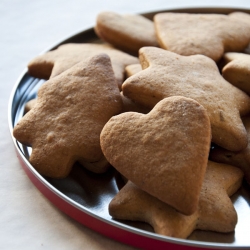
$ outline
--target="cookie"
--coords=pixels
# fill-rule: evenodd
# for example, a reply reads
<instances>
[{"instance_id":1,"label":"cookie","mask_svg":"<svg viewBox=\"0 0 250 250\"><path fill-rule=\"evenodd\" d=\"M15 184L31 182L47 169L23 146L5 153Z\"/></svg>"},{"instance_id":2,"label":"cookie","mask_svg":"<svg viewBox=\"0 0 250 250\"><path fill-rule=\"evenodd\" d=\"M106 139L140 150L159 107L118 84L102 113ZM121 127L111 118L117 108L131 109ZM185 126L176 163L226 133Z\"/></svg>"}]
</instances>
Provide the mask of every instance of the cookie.
<instances>
[{"instance_id":1,"label":"cookie","mask_svg":"<svg viewBox=\"0 0 250 250\"><path fill-rule=\"evenodd\" d=\"M226 233L234 231L237 221L237 214L229 197L235 193L240 188L243 174L242 174L241 170L230 165L220 164L209 161L201 191L198 209L191 215L187 216L178 212L170 206L156 198L143 191L130 181L122 188L109 204L109 213L114 219L138 221L149 223L153 228L155 232L162 235L180 238L186 238L196 229Z\"/></svg>"},{"instance_id":2,"label":"cookie","mask_svg":"<svg viewBox=\"0 0 250 250\"><path fill-rule=\"evenodd\" d=\"M245 13L240 13L227 15L219 14L199 14L177 13L157 13L154 17L155 28L159 44L163 48L181 55L189 56L190 55L201 54L209 57L217 62L222 56L226 52L232 51L237 52L243 51L248 45L250 41L250 28L249 15Z\"/></svg>"},{"instance_id":3,"label":"cookie","mask_svg":"<svg viewBox=\"0 0 250 250\"><path fill-rule=\"evenodd\" d=\"M94 162L89 162L81 161L81 164L87 169L93 172L94 172L98 173L100 170L101 168L101 172L105 172L110 166L110 165L104 156L103 157L101 160ZM129 101L129 99L122 96L122 99L125 99L126 104L124 106L124 100L123 103L122 113L125 108L125 110L130 108L136 110L137 110L136 108L137 106L131 101ZM24 113L26 113L32 109L35 105L37 101L36 99L32 99L26 103Z\"/></svg>"},{"instance_id":4,"label":"cookie","mask_svg":"<svg viewBox=\"0 0 250 250\"><path fill-rule=\"evenodd\" d=\"M226 81L221 75L215 62L209 58L201 55L187 56L182 56L175 53L158 48L149 47L140 48L140 59L143 70L140 72L126 79L122 86L123 94L134 101L152 109L156 103L167 97L179 95L194 99L202 105L208 112L212 128L212 141L226 149L233 151L243 150L247 145L247 134L240 116L246 115L250 110L250 100L249 96Z\"/></svg>"},{"instance_id":5,"label":"cookie","mask_svg":"<svg viewBox=\"0 0 250 250\"><path fill-rule=\"evenodd\" d=\"M247 13L242 12L238 11L237 11L230 13L228 16L233 19L237 19L242 22L244 22L248 25L250 25L250 15Z\"/></svg>"},{"instance_id":6,"label":"cookie","mask_svg":"<svg viewBox=\"0 0 250 250\"><path fill-rule=\"evenodd\" d=\"M103 155L103 158L100 160L95 162L91 162L81 161L81 163L84 167L92 172L97 173L101 173L105 172L110 168L110 164L109 163ZM24 113L25 114L31 110L35 105L37 101L36 99L31 99L31 100L27 102L25 106ZM123 105L123 109L121 110L124 110L124 107L134 107L135 105L133 106L128 104L124 106L124 103Z\"/></svg>"},{"instance_id":7,"label":"cookie","mask_svg":"<svg viewBox=\"0 0 250 250\"><path fill-rule=\"evenodd\" d=\"M152 109L149 109L149 108L142 105L136 103L123 95L122 91L121 94L121 95L123 103L122 113L125 112L136 112L145 114L149 112Z\"/></svg>"},{"instance_id":8,"label":"cookie","mask_svg":"<svg viewBox=\"0 0 250 250\"><path fill-rule=\"evenodd\" d=\"M85 166L84 167L92 172L97 173L103 173L107 171L111 166L110 164L104 156L102 158L97 161L90 162L82 160L81 161L81 165Z\"/></svg>"},{"instance_id":9,"label":"cookie","mask_svg":"<svg viewBox=\"0 0 250 250\"><path fill-rule=\"evenodd\" d=\"M32 152L29 160L32 165L40 174L54 178L62 178L68 175L71 169L73 164L77 161L84 164L85 162L94 163L102 160L104 156L100 147L100 134L103 127L112 116L120 113L122 106L122 102L120 94L111 65L110 59L105 53L92 57L89 61L80 62L68 70L57 76L52 78L41 86L39 90L36 104L14 127L13 134L16 139L23 144L32 146ZM106 165L102 168L97 169L96 164L92 171L100 173L106 171Z\"/></svg>"},{"instance_id":10,"label":"cookie","mask_svg":"<svg viewBox=\"0 0 250 250\"><path fill-rule=\"evenodd\" d=\"M112 117L104 127L101 133L101 147L106 158L111 164L115 168L123 175L137 185L143 190L174 207L178 210L185 214L192 214L197 208L202 183L206 168L211 139L211 133L210 122L206 110L194 100L183 97L171 97L165 99L160 102L147 114L142 114L134 112L128 112Z\"/></svg>"},{"instance_id":11,"label":"cookie","mask_svg":"<svg viewBox=\"0 0 250 250\"><path fill-rule=\"evenodd\" d=\"M32 109L35 105L36 103L36 99L32 99L30 100L25 104L24 113L26 113Z\"/></svg>"},{"instance_id":12,"label":"cookie","mask_svg":"<svg viewBox=\"0 0 250 250\"><path fill-rule=\"evenodd\" d=\"M95 31L97 35L105 41L122 50L133 54L137 55L140 48L144 46L158 46L157 40L155 32L154 23L150 20L140 15L121 15L117 13L108 11L99 13L96 20Z\"/></svg>"},{"instance_id":13,"label":"cookie","mask_svg":"<svg viewBox=\"0 0 250 250\"><path fill-rule=\"evenodd\" d=\"M84 60L87 61L92 57L100 53L104 53L108 55L111 59L112 67L114 71L118 86L120 86L124 80L125 68L128 65L138 63L138 58L135 57L118 50L107 44L88 44L90 43L76 44L70 43L59 46L57 49L48 52L42 55L38 56L29 62L28 67L28 72L30 75L38 78L47 79L51 78L59 74L68 69L77 63Z\"/></svg>"},{"instance_id":14,"label":"cookie","mask_svg":"<svg viewBox=\"0 0 250 250\"><path fill-rule=\"evenodd\" d=\"M233 152L217 146L217 145L214 146L210 153L210 159L216 162L218 162L232 165L238 167L243 171L246 180L250 185L250 117L243 117L243 122L248 134L248 144L247 148L241 151Z\"/></svg>"},{"instance_id":15,"label":"cookie","mask_svg":"<svg viewBox=\"0 0 250 250\"><path fill-rule=\"evenodd\" d=\"M232 84L245 92L249 95L250 95L250 56L249 54L230 52L227 53L223 55L223 62L227 65L225 65L222 70L222 74L225 79Z\"/></svg>"},{"instance_id":16,"label":"cookie","mask_svg":"<svg viewBox=\"0 0 250 250\"><path fill-rule=\"evenodd\" d=\"M139 64L131 64L133 65L129 65L125 68L125 72L126 78L127 78L137 73L142 70L141 65Z\"/></svg>"}]
</instances>

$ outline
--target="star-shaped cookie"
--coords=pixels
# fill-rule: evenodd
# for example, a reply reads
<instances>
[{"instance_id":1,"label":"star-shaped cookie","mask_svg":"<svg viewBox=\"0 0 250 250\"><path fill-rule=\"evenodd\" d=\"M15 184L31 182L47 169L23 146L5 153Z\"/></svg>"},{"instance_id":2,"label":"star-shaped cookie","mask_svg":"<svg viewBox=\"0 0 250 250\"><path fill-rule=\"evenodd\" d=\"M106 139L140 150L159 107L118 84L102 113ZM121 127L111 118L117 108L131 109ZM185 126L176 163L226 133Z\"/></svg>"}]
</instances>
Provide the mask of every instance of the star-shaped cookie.
<instances>
[{"instance_id":1,"label":"star-shaped cookie","mask_svg":"<svg viewBox=\"0 0 250 250\"><path fill-rule=\"evenodd\" d=\"M130 181L125 185L113 199L109 205L109 212L112 217L116 219L125 220L140 221L148 223L152 226L155 232L162 235L180 238L187 238L195 229L214 231L223 233L232 232L236 226L237 220L237 214L233 205L229 197L237 191L241 185L243 174L241 170L232 166L223 164L216 163L209 161L201 192L198 210L193 214L189 216L184 215L178 212L173 208L154 197L143 191Z\"/></svg>"},{"instance_id":2,"label":"star-shaped cookie","mask_svg":"<svg viewBox=\"0 0 250 250\"><path fill-rule=\"evenodd\" d=\"M154 21L159 44L163 48L179 54L188 56L189 55L202 54L211 58L217 62L222 56L226 52L232 51L237 52L243 51L248 45L250 41L250 16L249 14L237 12L228 15L218 14L199 14L177 13L159 13L154 16Z\"/></svg>"},{"instance_id":3,"label":"star-shaped cookie","mask_svg":"<svg viewBox=\"0 0 250 250\"><path fill-rule=\"evenodd\" d=\"M223 77L229 82L240 89L244 91L249 95L250 95L250 55L248 54L232 52L227 52L229 53L225 53L223 57L223 61L226 65L223 67L222 72Z\"/></svg>"},{"instance_id":4,"label":"star-shaped cookie","mask_svg":"<svg viewBox=\"0 0 250 250\"><path fill-rule=\"evenodd\" d=\"M215 145L212 149L210 153L210 159L216 162L218 162L232 165L238 167L243 171L246 180L250 185L250 117L243 117L243 121L244 125L246 128L248 136L248 144L247 148L241 151L233 152L222 148Z\"/></svg>"},{"instance_id":5,"label":"star-shaped cookie","mask_svg":"<svg viewBox=\"0 0 250 250\"><path fill-rule=\"evenodd\" d=\"M100 134L103 127L112 116L121 112L122 108L122 102L120 93L114 75L109 57L105 53L92 57L89 61L80 62L61 74L52 78L42 85L39 90L35 105L31 109L14 127L13 134L16 139L23 144L32 146L32 152L29 160L35 169L41 174L54 178L62 178L68 175L73 164L77 161L84 163L92 163L94 172L101 172L105 171L107 166L103 162L104 157L100 145Z\"/></svg>"},{"instance_id":6,"label":"star-shaped cookie","mask_svg":"<svg viewBox=\"0 0 250 250\"><path fill-rule=\"evenodd\" d=\"M214 61L207 57L202 55L186 56L182 56L175 53L158 48L149 47L140 48L140 60L143 70L125 80L122 86L123 94L134 101L151 108L158 102L166 97L179 95L191 98L202 104L208 112L210 118L212 129L212 141L228 150L237 151L244 149L247 145L247 134L240 116L249 113L250 109L250 100L249 96L228 82L221 76L217 66Z\"/></svg>"},{"instance_id":7,"label":"star-shaped cookie","mask_svg":"<svg viewBox=\"0 0 250 250\"><path fill-rule=\"evenodd\" d=\"M118 50L107 44L92 44L86 43L80 44L76 44L68 43L60 46L54 50L38 56L29 62L28 66L28 70L29 74L35 77L44 79L48 79L53 77L59 74L68 69L77 63L81 61L87 61L92 57L98 54L103 53L107 54L110 58L117 82L120 87L124 79L125 69L127 65L138 63L138 58Z\"/></svg>"}]
</instances>

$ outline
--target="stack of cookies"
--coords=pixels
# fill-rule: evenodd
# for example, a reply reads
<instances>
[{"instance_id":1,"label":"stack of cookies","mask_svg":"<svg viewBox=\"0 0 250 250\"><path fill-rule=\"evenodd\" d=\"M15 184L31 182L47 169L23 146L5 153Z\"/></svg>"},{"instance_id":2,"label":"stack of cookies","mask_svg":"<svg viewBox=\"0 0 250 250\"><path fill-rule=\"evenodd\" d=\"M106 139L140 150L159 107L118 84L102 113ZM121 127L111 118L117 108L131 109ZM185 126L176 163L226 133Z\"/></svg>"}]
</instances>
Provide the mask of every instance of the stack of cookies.
<instances>
[{"instance_id":1,"label":"stack of cookies","mask_svg":"<svg viewBox=\"0 0 250 250\"><path fill-rule=\"evenodd\" d=\"M225 233L234 231L237 221L237 213L230 198L241 186L244 177L250 185L250 56L247 52L250 41L250 15L240 12L231 13L227 15L216 14L159 13L151 20L139 15L121 15L111 12L102 12L97 16L95 32L103 42L99 44L88 43L78 44L66 44L33 59L28 66L29 75L47 80L38 91L37 99L27 103L26 113L14 128L13 134L18 141L33 148L29 161L40 174L53 178L64 178L69 174L76 161L92 172L100 174L113 167L125 178L124 186L113 199L109 206L109 213L115 219L141 221L149 223L158 234L186 239L195 229L208 230Z\"/></svg>"}]
</instances>

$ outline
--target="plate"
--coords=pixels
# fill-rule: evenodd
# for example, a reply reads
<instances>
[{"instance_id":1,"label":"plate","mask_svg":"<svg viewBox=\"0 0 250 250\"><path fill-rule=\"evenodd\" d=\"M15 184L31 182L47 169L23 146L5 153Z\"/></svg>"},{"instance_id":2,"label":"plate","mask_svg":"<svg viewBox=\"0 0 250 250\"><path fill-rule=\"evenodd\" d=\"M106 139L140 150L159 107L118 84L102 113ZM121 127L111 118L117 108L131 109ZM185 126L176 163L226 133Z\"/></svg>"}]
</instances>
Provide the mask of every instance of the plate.
<instances>
[{"instance_id":1,"label":"plate","mask_svg":"<svg viewBox=\"0 0 250 250\"><path fill-rule=\"evenodd\" d=\"M82 168L79 164L75 164L69 176L65 179L59 180L43 177L32 167L28 159L32 149L16 141L12 135L12 137L16 151L21 164L26 173L34 184L54 205L77 221L94 230L104 235L113 239L139 248L148 249L166 248L179 250L186 249L250 249L249 224L250 226L250 186L244 182L242 187L236 194L231 197L238 214L238 221L235 232L226 234L202 231L194 231L189 238L185 240L155 234L150 226L144 223L113 220L108 213L108 205L111 200L123 185L123 182L118 173L113 169L103 174L94 174ZM13 128L23 115L26 102L36 97L37 91L44 81L30 76L26 69L21 75L14 87L10 98L8 116L11 135ZM227 14L234 11L242 11L250 14L250 10L245 9L219 8L186 8L184 9L176 9L164 10L143 14L145 16L151 19L156 13L163 12L211 13L216 13ZM52 46L49 50L54 49L62 44L69 43L98 43L102 42L96 36L92 28L76 34Z\"/></svg>"}]
</instances>

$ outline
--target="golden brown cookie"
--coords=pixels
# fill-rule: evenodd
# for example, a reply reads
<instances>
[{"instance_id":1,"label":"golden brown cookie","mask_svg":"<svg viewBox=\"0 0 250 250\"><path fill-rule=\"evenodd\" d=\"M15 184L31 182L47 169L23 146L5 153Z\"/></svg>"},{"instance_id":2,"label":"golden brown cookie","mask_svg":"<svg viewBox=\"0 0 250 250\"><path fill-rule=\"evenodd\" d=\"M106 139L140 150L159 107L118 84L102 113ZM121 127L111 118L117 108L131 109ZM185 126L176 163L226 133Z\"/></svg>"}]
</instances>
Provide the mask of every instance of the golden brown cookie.
<instances>
[{"instance_id":1,"label":"golden brown cookie","mask_svg":"<svg viewBox=\"0 0 250 250\"><path fill-rule=\"evenodd\" d=\"M82 160L81 161L81 165L85 166L84 167L92 172L97 173L102 173L107 171L111 166L110 164L104 156L102 158L97 161L90 162Z\"/></svg>"},{"instance_id":2,"label":"golden brown cookie","mask_svg":"<svg viewBox=\"0 0 250 250\"><path fill-rule=\"evenodd\" d=\"M81 62L56 77L52 78L41 86L39 90L36 104L15 126L13 132L14 137L23 144L32 146L32 152L29 161L38 172L43 175L55 178L62 178L68 175L73 164L77 161L84 163L89 162L91 163L103 160L103 154L100 147L100 134L103 127L112 116L118 114L122 108L122 101L109 58L106 54L101 54L92 58L87 62ZM102 172L106 170L95 166L91 171Z\"/></svg>"},{"instance_id":3,"label":"golden brown cookie","mask_svg":"<svg viewBox=\"0 0 250 250\"><path fill-rule=\"evenodd\" d=\"M101 147L106 158L120 173L133 182L145 191L176 208L178 210L186 214L192 214L197 208L202 183L206 168L210 146L211 138L210 122L206 110L194 100L183 97L170 97L159 102L147 115L134 112L127 112L111 118L101 132Z\"/></svg>"},{"instance_id":4,"label":"golden brown cookie","mask_svg":"<svg viewBox=\"0 0 250 250\"><path fill-rule=\"evenodd\" d=\"M237 52L243 51L248 45L250 41L250 28L249 15L245 13L240 13L227 15L219 14L199 14L177 13L159 13L154 16L154 20L158 41L161 47L168 50L184 56L199 54L205 55L217 62L222 56L226 52L232 51Z\"/></svg>"},{"instance_id":5,"label":"golden brown cookie","mask_svg":"<svg viewBox=\"0 0 250 250\"><path fill-rule=\"evenodd\" d=\"M182 56L159 48L145 47L140 50L140 59L143 70L125 80L122 86L123 94L132 100L145 106L152 108L158 102L166 97L179 95L194 99L202 105L208 112L210 118L212 129L212 141L221 146L229 150L236 151L246 148L247 144L247 134L240 116L249 113L250 109L250 98L242 91L230 84L221 76L217 66L214 61L207 57L201 55L187 56Z\"/></svg>"},{"instance_id":6,"label":"golden brown cookie","mask_svg":"<svg viewBox=\"0 0 250 250\"><path fill-rule=\"evenodd\" d=\"M81 164L87 169L93 172L98 173L101 171L101 173L106 171L106 170L110 168L110 164L109 163L104 156L99 160L94 162L81 161ZM32 109L35 105L37 101L36 99L32 99L26 103L24 113L26 113ZM127 100L125 105L123 100L123 107L121 112L123 112L124 109L128 109L129 107L133 108L137 107L134 103L134 107L131 100L130 105L128 99L123 96L121 97ZM138 109L140 107L139 105Z\"/></svg>"},{"instance_id":7,"label":"golden brown cookie","mask_svg":"<svg viewBox=\"0 0 250 250\"><path fill-rule=\"evenodd\" d=\"M244 176L248 183L250 184L250 117L244 117L243 120L244 125L246 128L248 136L248 144L247 148L241 151L234 152L230 151L227 150L217 146L217 145L214 146L210 153L210 159L216 162L219 162L229 164L238 167L244 172Z\"/></svg>"},{"instance_id":8,"label":"golden brown cookie","mask_svg":"<svg viewBox=\"0 0 250 250\"><path fill-rule=\"evenodd\" d=\"M122 92L121 91L122 103L123 103L121 113L124 112L130 112L130 111L142 113L147 114L150 110L149 108L145 107L134 102L128 98L124 96ZM97 172L97 174L100 170L101 168L101 172L102 172L108 169L110 166L109 162L108 162L104 156L103 157L101 160L94 162L86 162L82 161L81 164L87 169L93 172ZM36 99L32 99L26 103L24 113L26 113L32 109L35 105L36 103Z\"/></svg>"},{"instance_id":9,"label":"golden brown cookie","mask_svg":"<svg viewBox=\"0 0 250 250\"><path fill-rule=\"evenodd\" d=\"M242 53L229 52L225 54L224 53L223 59L224 63L226 63L222 70L222 74L225 79L232 84L245 92L249 95L250 93L250 55Z\"/></svg>"},{"instance_id":10,"label":"golden brown cookie","mask_svg":"<svg viewBox=\"0 0 250 250\"><path fill-rule=\"evenodd\" d=\"M30 100L25 104L25 108L24 113L26 113L32 109L35 105L36 103L36 99L32 99Z\"/></svg>"},{"instance_id":11,"label":"golden brown cookie","mask_svg":"<svg viewBox=\"0 0 250 250\"><path fill-rule=\"evenodd\" d=\"M230 13L228 16L233 19L237 19L242 22L244 22L248 25L250 25L250 15L247 13L242 12L238 11L237 11Z\"/></svg>"},{"instance_id":12,"label":"golden brown cookie","mask_svg":"<svg viewBox=\"0 0 250 250\"><path fill-rule=\"evenodd\" d=\"M123 95L122 91L121 94L121 95L123 103L123 107L122 112L128 112L132 111L133 112L137 112L145 114L149 112L152 109L149 109L149 108L142 105L136 103Z\"/></svg>"},{"instance_id":13,"label":"golden brown cookie","mask_svg":"<svg viewBox=\"0 0 250 250\"><path fill-rule=\"evenodd\" d=\"M48 52L33 59L28 65L28 71L30 75L36 77L44 79L48 79L57 75L68 69L77 63L81 61L88 61L92 57L98 54L103 53L107 54L110 57L112 65L118 85L119 86L121 85L124 79L125 69L126 65L138 63L138 58L137 58L118 50L107 44L91 44L87 43L81 44L76 44L68 43L70 44L61 45L57 49Z\"/></svg>"},{"instance_id":14,"label":"golden brown cookie","mask_svg":"<svg viewBox=\"0 0 250 250\"><path fill-rule=\"evenodd\" d=\"M237 220L237 214L229 197L237 191L241 185L243 173L239 169L229 165L220 164L209 161L200 196L199 206L196 212L189 216L184 215L178 212L170 206L145 192L129 181L113 199L109 205L109 212L112 217L116 219L127 220L140 221L149 223L153 228L156 233L168 236L180 238L187 238L195 229L214 231L223 233L232 232L236 226Z\"/></svg>"},{"instance_id":15,"label":"golden brown cookie","mask_svg":"<svg viewBox=\"0 0 250 250\"><path fill-rule=\"evenodd\" d=\"M108 11L106 12L102 12L98 14L96 21L95 31L97 35L105 41L124 51L137 55L140 48L144 46L158 46L157 39L155 34L154 23L150 20L140 15L121 15L117 13Z\"/></svg>"},{"instance_id":16,"label":"golden brown cookie","mask_svg":"<svg viewBox=\"0 0 250 250\"><path fill-rule=\"evenodd\" d=\"M140 64L131 64L133 65L129 65L125 68L125 72L126 78L127 78L137 73L142 70L142 68Z\"/></svg>"}]
</instances>

